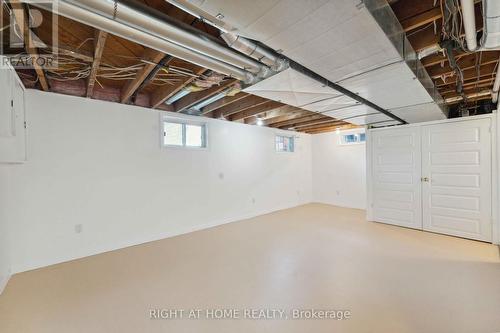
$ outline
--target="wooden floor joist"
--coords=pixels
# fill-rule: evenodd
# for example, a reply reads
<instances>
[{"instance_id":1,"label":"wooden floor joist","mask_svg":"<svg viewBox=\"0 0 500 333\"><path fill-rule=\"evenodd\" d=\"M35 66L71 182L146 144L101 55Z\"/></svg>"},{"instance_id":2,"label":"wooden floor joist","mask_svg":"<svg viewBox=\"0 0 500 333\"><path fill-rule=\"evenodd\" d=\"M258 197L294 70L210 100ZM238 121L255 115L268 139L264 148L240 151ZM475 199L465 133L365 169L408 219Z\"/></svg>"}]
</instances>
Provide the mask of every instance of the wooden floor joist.
<instances>
[{"instance_id":1,"label":"wooden floor joist","mask_svg":"<svg viewBox=\"0 0 500 333\"><path fill-rule=\"evenodd\" d=\"M166 101L173 96L179 92L184 88L193 82L197 77L197 76L202 74L208 70L202 67L196 66L193 70L193 76L187 76L183 81L176 85L165 85L156 89L152 94L151 99L151 108L157 108Z\"/></svg>"},{"instance_id":2,"label":"wooden floor joist","mask_svg":"<svg viewBox=\"0 0 500 333\"><path fill-rule=\"evenodd\" d=\"M165 56L164 54L155 50L150 49L146 49L142 57L147 62L141 70L139 70L134 80L129 81L122 89L121 98L121 103L127 103L131 97L143 83L149 75L156 67L158 62L160 62Z\"/></svg>"},{"instance_id":3,"label":"wooden floor joist","mask_svg":"<svg viewBox=\"0 0 500 333\"><path fill-rule=\"evenodd\" d=\"M201 91L189 93L189 94L175 102L174 103L174 108L176 112L181 112L201 102L206 99L211 97L219 93L235 84L238 81L234 79L228 79L217 85L215 85L207 89Z\"/></svg>"},{"instance_id":4,"label":"wooden floor joist","mask_svg":"<svg viewBox=\"0 0 500 333\"><path fill-rule=\"evenodd\" d=\"M92 97L93 92L95 83L99 69L100 64L105 45L106 40L108 35L106 32L99 30L95 30L94 49L94 57L91 68L90 74L87 81L87 88L86 97Z\"/></svg>"},{"instance_id":5,"label":"wooden floor joist","mask_svg":"<svg viewBox=\"0 0 500 333\"><path fill-rule=\"evenodd\" d=\"M44 91L49 91L49 87L47 79L44 70L40 64L42 62L34 43L34 35L29 26L29 25L25 9L22 3L14 1L11 1L12 11L14 15L17 25L22 33L24 37L26 51L30 57L32 62L33 67L37 75L40 85Z\"/></svg>"},{"instance_id":6,"label":"wooden floor joist","mask_svg":"<svg viewBox=\"0 0 500 333\"><path fill-rule=\"evenodd\" d=\"M265 103L252 107L248 108L243 111L233 114L227 118L231 121L236 121L243 120L250 117L264 113L271 110L276 109L282 106L283 106L283 104L275 101L270 100Z\"/></svg>"}]
</instances>

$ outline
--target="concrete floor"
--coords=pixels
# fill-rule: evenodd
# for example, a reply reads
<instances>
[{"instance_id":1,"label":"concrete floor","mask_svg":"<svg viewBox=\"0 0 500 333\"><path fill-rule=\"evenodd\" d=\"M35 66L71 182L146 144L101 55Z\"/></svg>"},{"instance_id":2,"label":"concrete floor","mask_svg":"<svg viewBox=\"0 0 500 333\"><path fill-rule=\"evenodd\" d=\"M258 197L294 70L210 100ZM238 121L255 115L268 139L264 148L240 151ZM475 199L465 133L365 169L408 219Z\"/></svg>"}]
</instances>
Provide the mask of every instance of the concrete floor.
<instances>
[{"instance_id":1,"label":"concrete floor","mask_svg":"<svg viewBox=\"0 0 500 333\"><path fill-rule=\"evenodd\" d=\"M364 221L364 211L317 204L311 204L215 228L103 254L20 274L13 277L0 298L0 332L70 333L75 332L177 332L274 332L329 332L417 332L421 333L470 332L500 332L500 264L498 246ZM238 309L242 318L245 309L284 309L288 319L189 319L186 311L183 319L150 319L150 309L200 309L200 318L206 315L205 309ZM350 310L351 316L349 320L291 319L293 309Z\"/></svg>"}]
</instances>

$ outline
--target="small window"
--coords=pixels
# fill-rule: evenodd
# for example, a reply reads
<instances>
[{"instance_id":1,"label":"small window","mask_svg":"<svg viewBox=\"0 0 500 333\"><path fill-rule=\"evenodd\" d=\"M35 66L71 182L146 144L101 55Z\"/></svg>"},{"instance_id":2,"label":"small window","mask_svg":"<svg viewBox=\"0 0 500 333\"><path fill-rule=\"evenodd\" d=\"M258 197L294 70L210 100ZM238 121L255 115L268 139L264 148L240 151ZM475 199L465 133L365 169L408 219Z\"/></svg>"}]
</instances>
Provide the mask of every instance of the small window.
<instances>
[{"instance_id":1,"label":"small window","mask_svg":"<svg viewBox=\"0 0 500 333\"><path fill-rule=\"evenodd\" d=\"M294 137L276 135L275 140L275 147L277 152L294 152Z\"/></svg>"},{"instance_id":2,"label":"small window","mask_svg":"<svg viewBox=\"0 0 500 333\"><path fill-rule=\"evenodd\" d=\"M347 134L340 134L340 144L343 145L355 144L364 143L366 140L366 134L364 133L349 133Z\"/></svg>"},{"instance_id":3,"label":"small window","mask_svg":"<svg viewBox=\"0 0 500 333\"><path fill-rule=\"evenodd\" d=\"M196 148L206 148L206 124L202 123L195 123L172 120L165 120L163 123L163 146L170 146L185 147Z\"/></svg>"}]
</instances>

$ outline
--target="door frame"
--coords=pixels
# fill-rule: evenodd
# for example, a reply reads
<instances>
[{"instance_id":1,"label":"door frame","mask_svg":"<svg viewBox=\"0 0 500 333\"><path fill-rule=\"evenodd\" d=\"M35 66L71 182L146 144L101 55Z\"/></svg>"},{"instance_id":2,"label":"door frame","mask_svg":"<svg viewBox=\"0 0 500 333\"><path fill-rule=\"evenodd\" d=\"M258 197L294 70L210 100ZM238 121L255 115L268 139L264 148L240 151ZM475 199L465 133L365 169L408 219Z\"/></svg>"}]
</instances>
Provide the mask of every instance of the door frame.
<instances>
[{"instance_id":1,"label":"door frame","mask_svg":"<svg viewBox=\"0 0 500 333\"><path fill-rule=\"evenodd\" d=\"M491 169L492 175L491 174L492 184L497 184L492 187L492 209L491 213L492 219L492 243L500 246L500 206L498 203L500 188L500 179L499 175L500 163L500 145L498 142L498 130L500 127L500 118L496 109L490 114L448 119L394 126L394 128L411 127L420 127L428 125L440 124L482 119L491 119L491 155L492 165ZM388 130L388 127L366 129L366 133L367 147L366 151L367 175L367 221L373 221L373 190L372 186L373 174L372 165L373 167L372 156L373 146L372 133L378 131Z\"/></svg>"}]
</instances>

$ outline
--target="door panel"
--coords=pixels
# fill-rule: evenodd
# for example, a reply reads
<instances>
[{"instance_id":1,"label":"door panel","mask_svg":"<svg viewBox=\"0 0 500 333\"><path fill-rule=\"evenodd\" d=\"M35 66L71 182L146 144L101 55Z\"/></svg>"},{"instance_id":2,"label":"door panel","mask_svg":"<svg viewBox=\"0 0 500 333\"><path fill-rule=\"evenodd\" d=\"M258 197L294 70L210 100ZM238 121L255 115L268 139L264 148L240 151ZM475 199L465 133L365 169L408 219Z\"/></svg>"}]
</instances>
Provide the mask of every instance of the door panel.
<instances>
[{"instance_id":1,"label":"door panel","mask_svg":"<svg viewBox=\"0 0 500 333\"><path fill-rule=\"evenodd\" d=\"M490 119L479 119L459 122L422 126L422 179L427 180L422 182L423 214L423 226L424 230L491 242L491 146Z\"/></svg>"},{"instance_id":2,"label":"door panel","mask_svg":"<svg viewBox=\"0 0 500 333\"><path fill-rule=\"evenodd\" d=\"M373 170L372 177L372 205L373 219L377 221L411 228L422 229L420 172L421 168L420 147L420 131L418 127L406 127L406 128L382 130L373 132L371 137Z\"/></svg>"}]
</instances>

